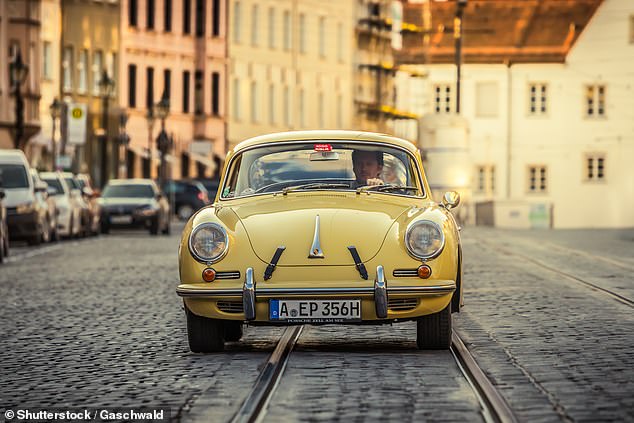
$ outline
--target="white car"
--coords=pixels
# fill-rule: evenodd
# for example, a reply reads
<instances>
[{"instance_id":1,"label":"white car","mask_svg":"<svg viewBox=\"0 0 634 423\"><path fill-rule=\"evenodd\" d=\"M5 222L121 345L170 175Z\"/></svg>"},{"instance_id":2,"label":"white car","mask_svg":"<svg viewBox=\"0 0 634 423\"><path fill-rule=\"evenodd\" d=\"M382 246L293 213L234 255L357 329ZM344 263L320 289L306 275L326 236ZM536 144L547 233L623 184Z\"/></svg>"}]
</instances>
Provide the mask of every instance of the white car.
<instances>
[{"instance_id":1,"label":"white car","mask_svg":"<svg viewBox=\"0 0 634 423\"><path fill-rule=\"evenodd\" d=\"M73 237L80 237L82 229L81 215L82 211L81 205L71 194L71 190L68 186L62 174L58 172L42 172L40 175L41 179L47 183L49 187L48 191L50 195L54 196L59 213L58 218L58 231L60 236L72 238Z\"/></svg>"}]
</instances>

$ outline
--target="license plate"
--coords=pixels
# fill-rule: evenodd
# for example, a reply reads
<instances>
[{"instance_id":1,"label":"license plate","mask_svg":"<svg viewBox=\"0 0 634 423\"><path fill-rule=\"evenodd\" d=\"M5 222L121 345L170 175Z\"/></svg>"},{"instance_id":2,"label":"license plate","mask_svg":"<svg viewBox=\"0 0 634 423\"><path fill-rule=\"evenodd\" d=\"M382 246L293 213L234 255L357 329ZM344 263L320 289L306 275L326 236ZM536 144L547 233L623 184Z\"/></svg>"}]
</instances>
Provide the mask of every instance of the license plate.
<instances>
[{"instance_id":1,"label":"license plate","mask_svg":"<svg viewBox=\"0 0 634 423\"><path fill-rule=\"evenodd\" d=\"M110 220L112 224L128 224L132 223L132 216L128 215L124 215L122 216L112 216L111 215Z\"/></svg>"},{"instance_id":2,"label":"license plate","mask_svg":"<svg viewBox=\"0 0 634 423\"><path fill-rule=\"evenodd\" d=\"M355 322L361 321L361 302L357 299L349 300L270 300L270 320L293 323L328 323Z\"/></svg>"}]
</instances>

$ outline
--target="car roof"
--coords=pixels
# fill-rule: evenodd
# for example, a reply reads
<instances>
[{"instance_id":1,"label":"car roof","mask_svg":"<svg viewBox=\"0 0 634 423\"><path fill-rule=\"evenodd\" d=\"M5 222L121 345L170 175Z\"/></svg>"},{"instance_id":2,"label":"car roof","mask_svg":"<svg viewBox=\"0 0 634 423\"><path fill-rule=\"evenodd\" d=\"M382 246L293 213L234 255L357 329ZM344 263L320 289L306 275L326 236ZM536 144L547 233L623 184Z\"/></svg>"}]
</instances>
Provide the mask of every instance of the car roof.
<instances>
[{"instance_id":1,"label":"car roof","mask_svg":"<svg viewBox=\"0 0 634 423\"><path fill-rule=\"evenodd\" d=\"M24 164L28 166L28 162L25 155L21 150L11 149L0 149L0 162L8 164Z\"/></svg>"},{"instance_id":2,"label":"car roof","mask_svg":"<svg viewBox=\"0 0 634 423\"><path fill-rule=\"evenodd\" d=\"M40 172L39 174L40 178L52 179L55 178L61 177L61 175L57 172Z\"/></svg>"},{"instance_id":3,"label":"car roof","mask_svg":"<svg viewBox=\"0 0 634 423\"><path fill-rule=\"evenodd\" d=\"M149 179L139 178L133 178L129 179L110 179L108 182L109 185L155 185L153 181Z\"/></svg>"},{"instance_id":4,"label":"car roof","mask_svg":"<svg viewBox=\"0 0 634 423\"><path fill-rule=\"evenodd\" d=\"M233 151L237 152L250 147L274 142L302 140L318 140L322 141L329 140L350 140L359 141L380 142L390 144L404 148L412 152L418 151L418 147L412 142L399 138L385 134L359 131L339 130L308 130L306 131L293 131L268 134L255 137L245 140L236 145Z\"/></svg>"}]
</instances>

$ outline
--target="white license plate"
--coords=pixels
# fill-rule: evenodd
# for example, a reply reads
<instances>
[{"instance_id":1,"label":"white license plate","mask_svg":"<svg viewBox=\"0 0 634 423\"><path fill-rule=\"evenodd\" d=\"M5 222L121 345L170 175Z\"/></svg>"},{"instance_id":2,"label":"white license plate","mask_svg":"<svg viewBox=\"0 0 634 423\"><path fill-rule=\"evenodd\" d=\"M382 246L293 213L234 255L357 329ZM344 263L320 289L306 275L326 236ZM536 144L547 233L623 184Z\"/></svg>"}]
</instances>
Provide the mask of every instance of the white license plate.
<instances>
[{"instance_id":1,"label":"white license plate","mask_svg":"<svg viewBox=\"0 0 634 423\"><path fill-rule=\"evenodd\" d=\"M125 215L121 216L111 216L109 221L113 224L128 224L132 223L132 216L128 215Z\"/></svg>"},{"instance_id":2,"label":"white license plate","mask_svg":"<svg viewBox=\"0 0 634 423\"><path fill-rule=\"evenodd\" d=\"M361 302L357 299L352 299L348 300L270 300L270 320L293 323L333 323L361 321Z\"/></svg>"}]
</instances>

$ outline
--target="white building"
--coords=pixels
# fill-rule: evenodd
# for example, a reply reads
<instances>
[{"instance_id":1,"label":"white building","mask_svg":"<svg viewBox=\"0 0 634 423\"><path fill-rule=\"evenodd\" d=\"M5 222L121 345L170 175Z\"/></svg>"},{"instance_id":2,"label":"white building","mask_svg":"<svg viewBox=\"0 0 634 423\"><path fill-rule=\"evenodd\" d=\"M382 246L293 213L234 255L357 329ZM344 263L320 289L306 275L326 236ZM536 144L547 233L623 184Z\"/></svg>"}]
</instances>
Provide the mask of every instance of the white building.
<instances>
[{"instance_id":1,"label":"white building","mask_svg":"<svg viewBox=\"0 0 634 423\"><path fill-rule=\"evenodd\" d=\"M588 227L634 227L634 167L628 162L634 158L634 3L630 0L604 0L593 12L585 28L577 22L566 22L568 35L556 45L540 47L525 46L529 54L534 48L544 60L519 60L526 63L472 63L465 48L466 64L462 66L461 113L468 121L469 148L473 165L471 180L472 200L470 220L507 227L544 227L565 228ZM402 82L398 97L406 108L423 115L455 113L455 65L444 63L426 65L427 78ZM399 127L402 135L411 137L415 127ZM492 49L480 46L483 57ZM425 100L421 102L419 96L406 94L419 92ZM453 160L449 151L445 160L449 163ZM549 26L558 24L543 18ZM551 59L561 53L562 60ZM425 138L420 144L425 150ZM575 33L580 25L582 33ZM473 52L479 47L471 45Z\"/></svg>"}]
</instances>

